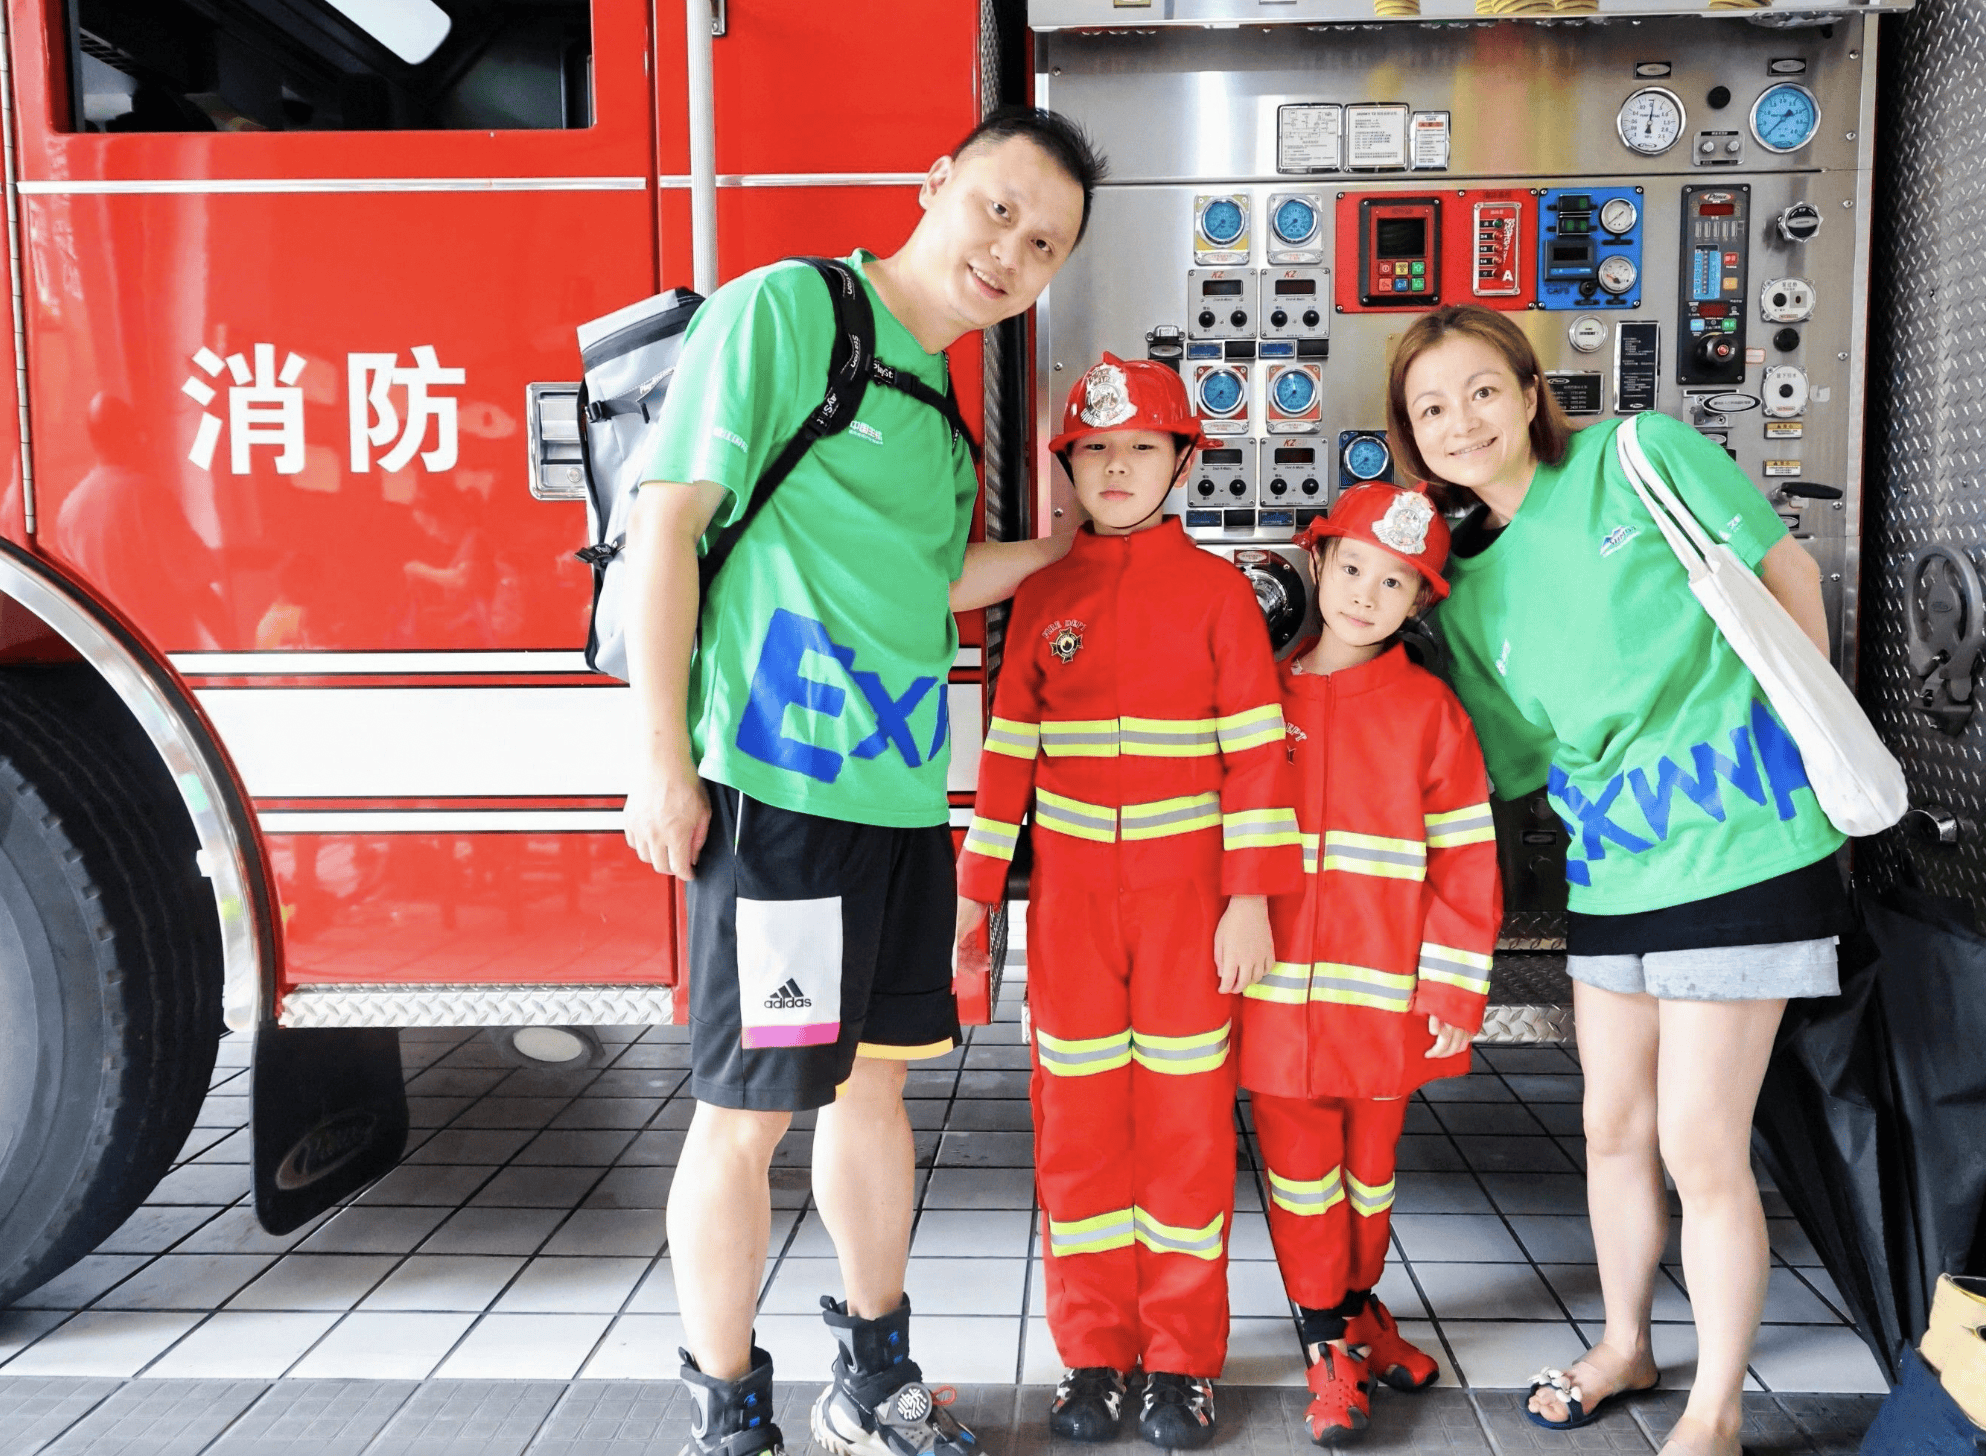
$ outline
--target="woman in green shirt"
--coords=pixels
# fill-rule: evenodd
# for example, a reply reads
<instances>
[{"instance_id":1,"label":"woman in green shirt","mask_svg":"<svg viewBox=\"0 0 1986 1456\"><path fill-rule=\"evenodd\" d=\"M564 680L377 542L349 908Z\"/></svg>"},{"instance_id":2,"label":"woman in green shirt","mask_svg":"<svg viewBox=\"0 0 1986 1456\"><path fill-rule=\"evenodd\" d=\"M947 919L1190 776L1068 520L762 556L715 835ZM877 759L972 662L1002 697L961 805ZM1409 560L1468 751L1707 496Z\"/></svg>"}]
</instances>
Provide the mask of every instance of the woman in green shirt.
<instances>
[{"instance_id":1,"label":"woman in green shirt","mask_svg":"<svg viewBox=\"0 0 1986 1456\"><path fill-rule=\"evenodd\" d=\"M1511 798L1545 787L1568 829L1568 958L1584 1070L1588 1201L1607 1316L1604 1338L1567 1370L1542 1372L1528 1404L1533 1422L1560 1429L1587 1423L1611 1394L1657 1383L1648 1322L1669 1218L1661 1169L1673 1176L1683 1204L1682 1255L1698 1333L1697 1371L1686 1411L1663 1450L1672 1456L1738 1456L1742 1385L1766 1290L1769 1251L1760 1199L1749 1165L1749 1122L1786 998L1835 992L1835 942L1844 895L1832 857L1843 841L1815 801L1797 751L1753 678L1688 591L1686 575L1617 465L1611 421L1575 435L1546 387L1531 343L1506 315L1462 305L1423 316L1402 337L1389 376L1388 409L1393 445L1409 470L1472 509L1456 534L1452 594L1439 613L1457 692L1475 720L1496 793ZM1645 451L1706 528L1729 544L1826 651L1818 569L1722 449L1674 419L1651 412L1637 426Z\"/></svg>"}]
</instances>

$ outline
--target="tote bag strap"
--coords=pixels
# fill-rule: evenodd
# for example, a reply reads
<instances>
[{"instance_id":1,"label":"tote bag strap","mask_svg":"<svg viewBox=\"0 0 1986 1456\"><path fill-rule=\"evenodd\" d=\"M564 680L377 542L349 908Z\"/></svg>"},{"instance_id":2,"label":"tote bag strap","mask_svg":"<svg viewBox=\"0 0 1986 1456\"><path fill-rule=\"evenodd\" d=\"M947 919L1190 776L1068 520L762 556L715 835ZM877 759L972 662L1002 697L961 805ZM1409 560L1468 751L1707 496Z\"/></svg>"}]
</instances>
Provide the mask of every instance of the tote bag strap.
<instances>
[{"instance_id":1,"label":"tote bag strap","mask_svg":"<svg viewBox=\"0 0 1986 1456\"><path fill-rule=\"evenodd\" d=\"M1692 581L1707 571L1707 553L1711 543L1692 513L1657 472L1642 449L1635 430L1639 415L1628 417L1618 428L1615 438L1617 458L1632 488L1656 523Z\"/></svg>"}]
</instances>

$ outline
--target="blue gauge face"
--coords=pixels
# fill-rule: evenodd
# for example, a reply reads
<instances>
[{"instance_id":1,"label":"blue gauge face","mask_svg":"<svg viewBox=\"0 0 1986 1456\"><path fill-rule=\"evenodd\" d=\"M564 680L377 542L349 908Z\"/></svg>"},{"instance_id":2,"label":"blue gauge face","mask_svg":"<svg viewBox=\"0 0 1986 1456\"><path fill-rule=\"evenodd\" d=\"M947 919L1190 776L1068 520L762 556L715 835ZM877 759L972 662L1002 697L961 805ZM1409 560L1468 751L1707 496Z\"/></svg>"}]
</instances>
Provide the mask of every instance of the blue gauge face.
<instances>
[{"instance_id":1,"label":"blue gauge face","mask_svg":"<svg viewBox=\"0 0 1986 1456\"><path fill-rule=\"evenodd\" d=\"M1241 403L1243 391L1239 377L1232 370L1220 369L1205 374L1198 385L1202 407L1210 414L1224 416L1234 411Z\"/></svg>"},{"instance_id":2,"label":"blue gauge face","mask_svg":"<svg viewBox=\"0 0 1986 1456\"><path fill-rule=\"evenodd\" d=\"M1233 244L1242 234L1245 220L1242 208L1233 199L1221 198L1208 203L1202 214L1201 225L1203 234L1210 242L1223 247Z\"/></svg>"},{"instance_id":3,"label":"blue gauge face","mask_svg":"<svg viewBox=\"0 0 1986 1456\"><path fill-rule=\"evenodd\" d=\"M1277 408L1286 415L1301 415L1311 407L1316 395L1316 385L1309 373L1299 368L1283 370L1273 382L1272 395Z\"/></svg>"},{"instance_id":4,"label":"blue gauge face","mask_svg":"<svg viewBox=\"0 0 1986 1456\"><path fill-rule=\"evenodd\" d=\"M1317 230L1317 210L1309 203L1299 198L1288 198L1279 205L1274 215L1273 226L1278 239L1287 244L1296 245L1307 242Z\"/></svg>"},{"instance_id":5,"label":"blue gauge face","mask_svg":"<svg viewBox=\"0 0 1986 1456\"><path fill-rule=\"evenodd\" d=\"M1792 83L1780 83L1766 90L1754 105L1751 116L1752 129L1760 144L1775 152L1791 152L1808 144L1818 130L1819 108L1814 96L1802 86Z\"/></svg>"},{"instance_id":6,"label":"blue gauge face","mask_svg":"<svg viewBox=\"0 0 1986 1456\"><path fill-rule=\"evenodd\" d=\"M1345 451L1345 462L1348 472L1355 478L1361 480L1375 480L1385 473L1390 463L1390 452L1382 440L1371 436L1362 436L1350 442Z\"/></svg>"}]
</instances>

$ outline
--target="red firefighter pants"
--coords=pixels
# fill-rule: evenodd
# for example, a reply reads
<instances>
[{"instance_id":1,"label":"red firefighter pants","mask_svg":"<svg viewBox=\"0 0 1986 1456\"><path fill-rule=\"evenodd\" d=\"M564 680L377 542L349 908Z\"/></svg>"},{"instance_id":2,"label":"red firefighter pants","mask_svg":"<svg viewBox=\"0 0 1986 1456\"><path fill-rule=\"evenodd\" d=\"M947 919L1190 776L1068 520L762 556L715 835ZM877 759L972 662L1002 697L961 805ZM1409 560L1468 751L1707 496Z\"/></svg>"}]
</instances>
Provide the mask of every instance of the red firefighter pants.
<instances>
[{"instance_id":1,"label":"red firefighter pants","mask_svg":"<svg viewBox=\"0 0 1986 1456\"><path fill-rule=\"evenodd\" d=\"M1228 1326L1226 1255L1235 1177L1235 1066L1228 1052L1233 998L1219 994L1211 943L1225 899L1189 883L1157 890L1092 892L1037 877L1029 909L1028 992L1034 1047L1032 1095L1038 1184L1044 1215L1044 1267L1049 1325L1065 1365L1149 1370L1215 1378L1224 1364Z\"/></svg>"},{"instance_id":2,"label":"red firefighter pants","mask_svg":"<svg viewBox=\"0 0 1986 1456\"><path fill-rule=\"evenodd\" d=\"M1395 1157L1409 1099L1293 1099L1251 1093L1255 1127L1268 1178L1270 1233L1285 1287L1293 1303L1320 1311L1335 1308L1353 1291L1369 1291L1377 1284L1385 1264L1395 1183Z\"/></svg>"}]
</instances>

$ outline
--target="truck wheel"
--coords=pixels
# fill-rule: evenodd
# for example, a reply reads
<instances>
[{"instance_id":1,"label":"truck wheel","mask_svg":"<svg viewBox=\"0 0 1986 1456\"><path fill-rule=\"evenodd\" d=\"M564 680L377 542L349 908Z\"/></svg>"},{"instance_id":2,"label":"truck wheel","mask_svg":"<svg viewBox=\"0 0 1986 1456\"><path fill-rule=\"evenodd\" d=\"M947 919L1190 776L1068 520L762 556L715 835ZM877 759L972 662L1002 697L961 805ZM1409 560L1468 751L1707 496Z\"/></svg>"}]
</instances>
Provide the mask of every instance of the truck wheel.
<instances>
[{"instance_id":1,"label":"truck wheel","mask_svg":"<svg viewBox=\"0 0 1986 1456\"><path fill-rule=\"evenodd\" d=\"M177 1155L198 1113L213 1068L220 1031L220 941L211 887L198 871L194 831L161 765L120 705L65 668L0 670L0 1308L53 1277L95 1247L143 1201Z\"/></svg>"}]
</instances>

